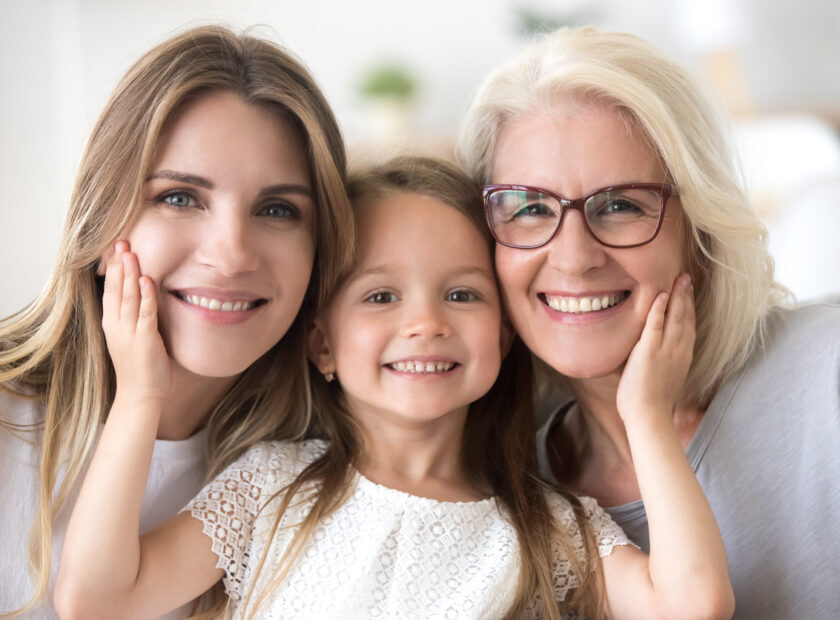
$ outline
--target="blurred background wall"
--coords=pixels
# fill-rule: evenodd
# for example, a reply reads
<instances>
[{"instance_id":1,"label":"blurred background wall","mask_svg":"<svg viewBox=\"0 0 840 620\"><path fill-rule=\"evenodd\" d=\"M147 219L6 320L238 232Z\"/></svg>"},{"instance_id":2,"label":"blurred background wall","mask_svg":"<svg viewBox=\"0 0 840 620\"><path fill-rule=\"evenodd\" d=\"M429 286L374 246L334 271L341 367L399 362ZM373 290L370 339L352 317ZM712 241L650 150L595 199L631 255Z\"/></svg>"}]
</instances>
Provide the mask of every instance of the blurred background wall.
<instances>
[{"instance_id":1,"label":"blurred background wall","mask_svg":"<svg viewBox=\"0 0 840 620\"><path fill-rule=\"evenodd\" d=\"M458 122L475 88L490 69L528 43L538 31L561 25L593 25L624 30L643 36L692 69L717 92L733 114L749 192L769 228L780 280L804 299L840 294L840 140L840 4L835 0L675 0L428 0L417 2L389 0L145 0L141 3L104 0L0 0L0 180L3 190L0 215L0 316L11 314L36 297L52 266L76 166L87 135L118 78L142 52L183 27L218 21L237 28L258 25L255 33L275 39L299 55L311 69L337 113L354 159L362 161L408 147L449 155Z\"/></svg>"}]
</instances>

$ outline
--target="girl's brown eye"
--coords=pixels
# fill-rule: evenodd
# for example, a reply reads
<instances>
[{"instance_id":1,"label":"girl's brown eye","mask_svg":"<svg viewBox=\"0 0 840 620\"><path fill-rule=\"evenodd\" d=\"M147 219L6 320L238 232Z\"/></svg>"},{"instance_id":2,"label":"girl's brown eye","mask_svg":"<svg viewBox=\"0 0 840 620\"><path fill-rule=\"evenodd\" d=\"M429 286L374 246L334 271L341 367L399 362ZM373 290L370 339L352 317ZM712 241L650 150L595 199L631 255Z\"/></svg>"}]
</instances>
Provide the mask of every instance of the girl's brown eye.
<instances>
[{"instance_id":1,"label":"girl's brown eye","mask_svg":"<svg viewBox=\"0 0 840 620\"><path fill-rule=\"evenodd\" d=\"M453 291L446 296L446 301L456 302L461 303L473 301L477 299L477 295L471 291L467 290L460 289L460 290Z\"/></svg>"},{"instance_id":2,"label":"girl's brown eye","mask_svg":"<svg viewBox=\"0 0 840 620\"><path fill-rule=\"evenodd\" d=\"M391 303L397 300L397 297L393 293L387 292L378 292L371 295L365 299L365 301L376 304L384 304Z\"/></svg>"}]
</instances>

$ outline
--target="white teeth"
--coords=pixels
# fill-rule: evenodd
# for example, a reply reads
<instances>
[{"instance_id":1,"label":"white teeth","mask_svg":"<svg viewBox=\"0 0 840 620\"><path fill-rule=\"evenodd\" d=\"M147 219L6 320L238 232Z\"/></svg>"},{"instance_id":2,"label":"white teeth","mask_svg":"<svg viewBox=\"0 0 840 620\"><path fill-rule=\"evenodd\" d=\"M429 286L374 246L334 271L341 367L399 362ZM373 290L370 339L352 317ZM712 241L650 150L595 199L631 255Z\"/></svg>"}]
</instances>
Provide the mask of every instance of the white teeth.
<instances>
[{"instance_id":1,"label":"white teeth","mask_svg":"<svg viewBox=\"0 0 840 620\"><path fill-rule=\"evenodd\" d=\"M615 305L625 298L625 292L592 297L552 297L546 296L546 302L549 307L556 311L572 313L585 313L603 310Z\"/></svg>"},{"instance_id":2,"label":"white teeth","mask_svg":"<svg viewBox=\"0 0 840 620\"><path fill-rule=\"evenodd\" d=\"M213 298L208 298L196 295L182 295L181 298L189 304L198 306L212 310L227 312L236 312L250 309L255 304L252 302L237 301L235 302L218 300Z\"/></svg>"},{"instance_id":3,"label":"white teeth","mask_svg":"<svg viewBox=\"0 0 840 620\"><path fill-rule=\"evenodd\" d=\"M455 364L451 362L434 362L412 361L402 361L393 363L387 365L398 372L405 372L418 374L422 373L429 374L436 374L449 371Z\"/></svg>"}]
</instances>

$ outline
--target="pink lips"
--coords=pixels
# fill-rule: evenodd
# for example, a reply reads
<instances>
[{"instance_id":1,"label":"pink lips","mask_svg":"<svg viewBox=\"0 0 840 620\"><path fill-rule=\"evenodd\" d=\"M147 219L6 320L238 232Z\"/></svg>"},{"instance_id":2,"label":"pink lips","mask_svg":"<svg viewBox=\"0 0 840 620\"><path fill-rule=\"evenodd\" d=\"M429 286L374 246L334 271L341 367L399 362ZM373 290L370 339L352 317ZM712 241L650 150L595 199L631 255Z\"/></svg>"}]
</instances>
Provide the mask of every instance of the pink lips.
<instances>
[{"instance_id":1,"label":"pink lips","mask_svg":"<svg viewBox=\"0 0 840 620\"><path fill-rule=\"evenodd\" d=\"M180 306L205 321L220 325L233 325L243 323L255 315L270 301L249 291L216 289L217 288L195 288L171 290L170 294L180 302ZM235 310L237 304L241 305L243 309ZM222 304L229 307L225 309L221 308Z\"/></svg>"}]
</instances>

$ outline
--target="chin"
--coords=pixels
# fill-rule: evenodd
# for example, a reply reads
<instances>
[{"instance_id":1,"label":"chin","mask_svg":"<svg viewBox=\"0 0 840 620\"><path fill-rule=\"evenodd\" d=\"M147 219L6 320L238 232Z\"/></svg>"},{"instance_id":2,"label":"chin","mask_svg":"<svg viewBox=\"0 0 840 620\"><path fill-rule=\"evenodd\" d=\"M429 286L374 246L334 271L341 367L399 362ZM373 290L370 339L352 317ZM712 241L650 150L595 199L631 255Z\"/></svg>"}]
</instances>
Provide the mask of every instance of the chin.
<instances>
[{"instance_id":1,"label":"chin","mask_svg":"<svg viewBox=\"0 0 840 620\"><path fill-rule=\"evenodd\" d=\"M219 348L212 351L180 351L176 349L170 353L170 357L173 362L188 372L194 375L211 378L231 378L239 375L249 368L260 356L258 355L244 359L226 357L219 353Z\"/></svg>"},{"instance_id":2,"label":"chin","mask_svg":"<svg viewBox=\"0 0 840 620\"><path fill-rule=\"evenodd\" d=\"M543 356L535 352L540 359L560 374L571 379L592 379L606 376L622 370L629 356L598 356L578 358Z\"/></svg>"}]
</instances>

